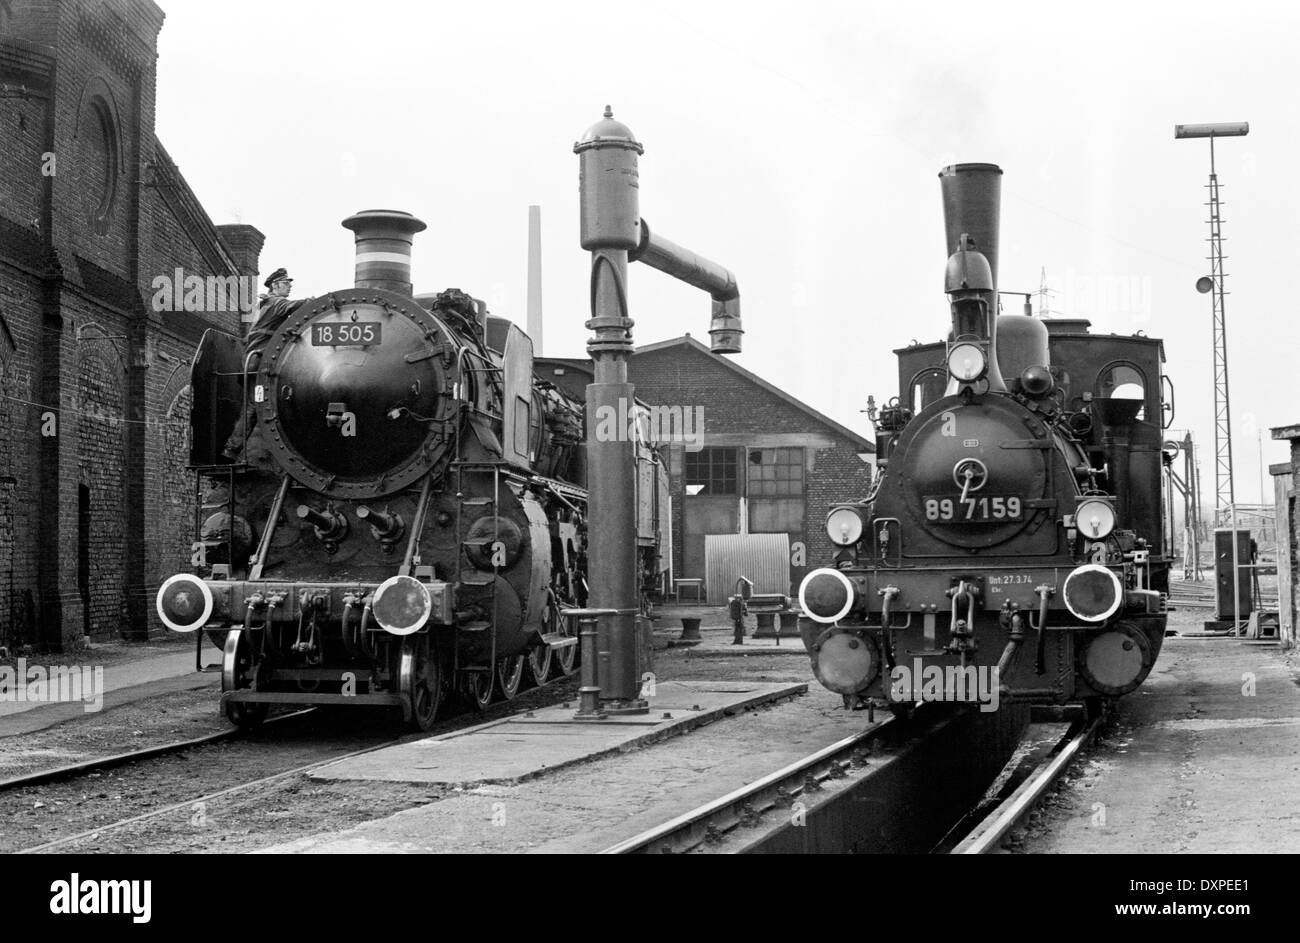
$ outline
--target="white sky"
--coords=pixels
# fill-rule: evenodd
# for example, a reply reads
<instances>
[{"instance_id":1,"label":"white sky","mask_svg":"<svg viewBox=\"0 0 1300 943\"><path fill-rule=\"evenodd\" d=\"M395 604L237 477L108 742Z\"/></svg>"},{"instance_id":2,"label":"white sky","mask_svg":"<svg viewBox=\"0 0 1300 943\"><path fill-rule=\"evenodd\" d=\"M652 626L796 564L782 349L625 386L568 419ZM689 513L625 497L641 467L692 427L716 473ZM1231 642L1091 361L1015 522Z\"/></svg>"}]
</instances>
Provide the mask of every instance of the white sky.
<instances>
[{"instance_id":1,"label":"white sky","mask_svg":"<svg viewBox=\"0 0 1300 943\"><path fill-rule=\"evenodd\" d=\"M1208 141L1174 141L1173 124L1249 120L1250 136L1217 142L1230 292L1227 311L1238 501L1260 500L1259 431L1265 464L1287 459L1266 427L1300 422L1300 403L1291 393L1300 329L1290 307L1300 263L1300 195L1288 156L1300 153L1297 107L1300 9L1284 3L1090 4L753 2L348 2L161 0L167 17L160 39L157 132L216 223L249 222L267 234L263 270L286 265L303 297L352 284L352 237L338 222L363 207L407 209L430 224L413 251L417 291L458 287L487 300L495 313L524 321L527 205L542 205L546 354L584 356L589 264L578 243L576 140L609 102L641 140L641 213L657 232L730 268L739 279L746 336L740 363L852 428L871 434L862 408L896 393L894 347L943 337L947 323L938 169L949 162L990 160L1004 167L1000 287L1036 291L1043 266L1060 313L1090 317L1095 331L1163 336L1178 397L1174 430L1192 429L1200 444L1206 505L1213 502L1213 389L1210 297L1195 293L1194 280L1206 272ZM634 265L629 289L639 345L690 332L707 343L708 296L644 267Z\"/></svg>"}]
</instances>

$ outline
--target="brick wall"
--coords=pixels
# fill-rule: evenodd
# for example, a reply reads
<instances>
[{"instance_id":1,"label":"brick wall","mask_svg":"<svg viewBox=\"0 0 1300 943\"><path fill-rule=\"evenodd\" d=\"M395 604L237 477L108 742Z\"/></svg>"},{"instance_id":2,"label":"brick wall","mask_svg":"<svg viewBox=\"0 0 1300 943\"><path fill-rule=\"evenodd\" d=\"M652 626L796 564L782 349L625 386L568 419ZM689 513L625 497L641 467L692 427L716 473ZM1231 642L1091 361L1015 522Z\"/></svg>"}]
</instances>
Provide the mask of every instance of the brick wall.
<instances>
[{"instance_id":1,"label":"brick wall","mask_svg":"<svg viewBox=\"0 0 1300 943\"><path fill-rule=\"evenodd\" d=\"M704 432L702 446L735 447L739 449L797 447L804 448L804 499L802 532L791 534L791 540L805 544L804 566L791 564L792 592L808 569L827 563L835 550L823 527L828 504L864 497L870 482L870 468L856 453L867 450L863 440L854 440L834 426L727 367L721 358L687 343L634 354L629 363L629 378L639 399L651 404L703 408ZM673 566L675 575L683 575L684 519L692 499L685 494L681 447L674 447L669 465L673 506ZM738 469L742 494L745 468ZM763 378L779 389L779 378Z\"/></svg>"},{"instance_id":2,"label":"brick wall","mask_svg":"<svg viewBox=\"0 0 1300 943\"><path fill-rule=\"evenodd\" d=\"M251 226L228 227L229 247L153 135L157 41L163 13L151 0L17 0L0 42L0 82L29 90L0 107L0 296L0 579L0 644L42 644L53 649L76 642L86 628L94 635L137 634L157 628L151 597L162 579L188 565L193 513L188 457L188 365L205 327L242 330L234 303L209 313L151 311L154 276L255 274L262 236ZM81 550L86 551L90 605L84 613L78 583ZM79 492L83 485L89 492L89 516L79 522ZM42 435L45 413L56 414L57 436Z\"/></svg>"}]
</instances>

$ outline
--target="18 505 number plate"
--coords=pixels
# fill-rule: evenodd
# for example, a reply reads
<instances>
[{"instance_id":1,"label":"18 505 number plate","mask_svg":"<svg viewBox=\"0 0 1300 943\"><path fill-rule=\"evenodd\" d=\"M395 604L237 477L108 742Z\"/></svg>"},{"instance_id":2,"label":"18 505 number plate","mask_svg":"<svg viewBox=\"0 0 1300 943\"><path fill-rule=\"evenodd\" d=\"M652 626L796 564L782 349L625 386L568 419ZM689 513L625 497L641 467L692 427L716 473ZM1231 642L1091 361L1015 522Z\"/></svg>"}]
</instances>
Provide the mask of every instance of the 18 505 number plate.
<instances>
[{"instance_id":1,"label":"18 505 number plate","mask_svg":"<svg viewBox=\"0 0 1300 943\"><path fill-rule=\"evenodd\" d=\"M363 322L359 321L340 323L315 323L311 325L311 345L316 346L361 346L381 343L381 322Z\"/></svg>"},{"instance_id":2,"label":"18 505 number plate","mask_svg":"<svg viewBox=\"0 0 1300 943\"><path fill-rule=\"evenodd\" d=\"M1023 501L1019 495L970 495L965 498L946 496L927 496L923 499L925 520L940 523L997 523L1023 520Z\"/></svg>"}]
</instances>

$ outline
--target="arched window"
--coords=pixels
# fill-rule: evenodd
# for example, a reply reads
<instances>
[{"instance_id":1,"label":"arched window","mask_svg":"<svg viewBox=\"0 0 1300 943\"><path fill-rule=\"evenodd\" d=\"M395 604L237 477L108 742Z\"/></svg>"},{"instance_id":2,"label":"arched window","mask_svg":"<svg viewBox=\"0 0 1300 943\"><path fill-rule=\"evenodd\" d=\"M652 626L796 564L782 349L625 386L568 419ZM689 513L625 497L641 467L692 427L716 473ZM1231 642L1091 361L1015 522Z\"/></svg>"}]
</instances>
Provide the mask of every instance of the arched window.
<instances>
[{"instance_id":1,"label":"arched window","mask_svg":"<svg viewBox=\"0 0 1300 943\"><path fill-rule=\"evenodd\" d=\"M1122 399L1147 401L1147 386L1144 374L1136 365L1127 362L1117 361L1106 366L1099 372L1094 395L1098 399ZM1145 407L1137 415L1138 420L1144 419Z\"/></svg>"},{"instance_id":2,"label":"arched window","mask_svg":"<svg viewBox=\"0 0 1300 943\"><path fill-rule=\"evenodd\" d=\"M931 367L920 371L913 377L910 386L909 405L914 415L919 413L923 408L943 396L947 386L947 371L941 367Z\"/></svg>"}]
</instances>

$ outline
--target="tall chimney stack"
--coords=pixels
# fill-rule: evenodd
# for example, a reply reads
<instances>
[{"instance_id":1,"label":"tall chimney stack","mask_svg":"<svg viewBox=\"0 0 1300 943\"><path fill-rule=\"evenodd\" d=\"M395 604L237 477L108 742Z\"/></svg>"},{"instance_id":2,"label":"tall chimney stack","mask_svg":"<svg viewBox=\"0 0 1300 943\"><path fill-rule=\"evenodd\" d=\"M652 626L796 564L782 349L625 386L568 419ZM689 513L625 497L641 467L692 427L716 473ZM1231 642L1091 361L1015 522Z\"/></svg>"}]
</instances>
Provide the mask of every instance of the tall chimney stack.
<instances>
[{"instance_id":1,"label":"tall chimney stack","mask_svg":"<svg viewBox=\"0 0 1300 943\"><path fill-rule=\"evenodd\" d=\"M992 274L995 292L998 284L998 252L1001 170L997 165L985 163L964 163L945 167L940 173L946 241L946 258L957 252L962 234L968 234L974 242L973 248L986 257ZM992 311L996 314L996 293L991 301Z\"/></svg>"},{"instance_id":2,"label":"tall chimney stack","mask_svg":"<svg viewBox=\"0 0 1300 943\"><path fill-rule=\"evenodd\" d=\"M384 289L406 295L412 295L411 266L410 260L413 235L427 228L425 223L406 212L391 210L365 210L345 219L341 225L355 233L356 256L355 287Z\"/></svg>"},{"instance_id":3,"label":"tall chimney stack","mask_svg":"<svg viewBox=\"0 0 1300 943\"><path fill-rule=\"evenodd\" d=\"M529 205L527 289L527 331L533 342L534 356L543 356L543 319L542 296L541 247L540 205Z\"/></svg>"}]
</instances>

